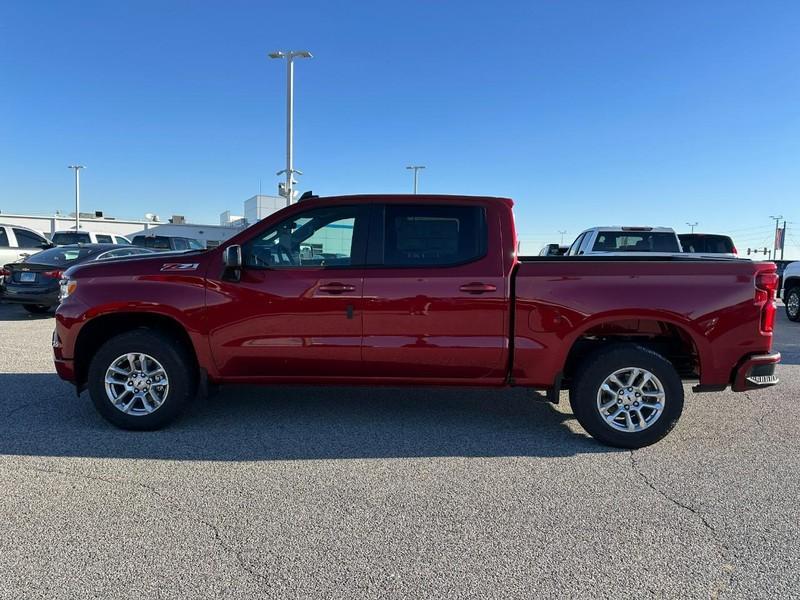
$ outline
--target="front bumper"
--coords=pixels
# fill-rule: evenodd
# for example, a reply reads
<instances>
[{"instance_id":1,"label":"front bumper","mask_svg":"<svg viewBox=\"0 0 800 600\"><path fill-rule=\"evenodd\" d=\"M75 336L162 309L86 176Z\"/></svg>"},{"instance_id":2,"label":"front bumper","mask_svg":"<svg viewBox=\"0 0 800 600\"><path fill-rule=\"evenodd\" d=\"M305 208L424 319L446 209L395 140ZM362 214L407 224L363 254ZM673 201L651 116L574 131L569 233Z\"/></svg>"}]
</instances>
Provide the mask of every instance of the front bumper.
<instances>
[{"instance_id":1,"label":"front bumper","mask_svg":"<svg viewBox=\"0 0 800 600\"><path fill-rule=\"evenodd\" d=\"M737 368L734 374L732 391L739 392L767 387L777 384L779 380L775 373L775 367L780 361L781 357L780 353L775 353L756 355L750 356L743 360Z\"/></svg>"}]
</instances>

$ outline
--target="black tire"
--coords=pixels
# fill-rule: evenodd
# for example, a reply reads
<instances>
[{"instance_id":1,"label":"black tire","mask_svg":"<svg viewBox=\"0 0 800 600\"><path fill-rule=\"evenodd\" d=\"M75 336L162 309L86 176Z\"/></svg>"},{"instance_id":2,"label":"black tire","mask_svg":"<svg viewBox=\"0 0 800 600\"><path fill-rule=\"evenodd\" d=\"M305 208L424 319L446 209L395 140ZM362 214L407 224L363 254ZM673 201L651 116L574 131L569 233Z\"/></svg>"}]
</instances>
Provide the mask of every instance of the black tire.
<instances>
[{"instance_id":1,"label":"black tire","mask_svg":"<svg viewBox=\"0 0 800 600\"><path fill-rule=\"evenodd\" d=\"M181 343L159 332L147 329L138 329L117 335L104 343L92 358L89 368L87 386L93 403L98 412L107 420L118 427L130 430L154 430L162 428L175 420L186 408L196 395L197 385L197 368L191 356ZM127 353L145 353L159 362L166 372L169 383L167 394L162 404L151 413L140 415L127 414L113 404L106 392L105 381L106 372L116 359Z\"/></svg>"},{"instance_id":2,"label":"black tire","mask_svg":"<svg viewBox=\"0 0 800 600\"><path fill-rule=\"evenodd\" d=\"M800 288L794 287L788 290L785 294L784 301L787 318L791 321L795 322L800 321Z\"/></svg>"},{"instance_id":3,"label":"black tire","mask_svg":"<svg viewBox=\"0 0 800 600\"><path fill-rule=\"evenodd\" d=\"M579 367L570 387L569 399L574 414L584 429L598 441L611 446L631 449L640 448L655 443L667 435L676 424L683 410L684 392L680 377L672 364L660 354L639 345L631 343L613 345L599 350L587 357ZM663 388L663 411L647 428L636 431L622 431L609 424L603 416L598 405L598 395L603 384L613 373L626 368L645 369L657 378ZM613 400L613 395L602 397ZM618 407L612 406L609 412Z\"/></svg>"},{"instance_id":4,"label":"black tire","mask_svg":"<svg viewBox=\"0 0 800 600\"><path fill-rule=\"evenodd\" d=\"M27 311L32 314L45 314L49 312L51 308L50 306L33 304L22 304L23 308Z\"/></svg>"}]
</instances>

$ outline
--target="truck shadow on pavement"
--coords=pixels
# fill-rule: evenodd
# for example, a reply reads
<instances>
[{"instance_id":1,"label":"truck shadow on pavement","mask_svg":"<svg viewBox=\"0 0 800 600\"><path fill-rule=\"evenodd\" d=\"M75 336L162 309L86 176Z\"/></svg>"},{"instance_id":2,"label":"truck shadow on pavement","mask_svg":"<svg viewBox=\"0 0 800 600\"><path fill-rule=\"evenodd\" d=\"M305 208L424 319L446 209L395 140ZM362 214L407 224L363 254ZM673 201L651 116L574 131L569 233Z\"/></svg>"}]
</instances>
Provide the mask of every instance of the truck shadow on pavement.
<instances>
[{"instance_id":1,"label":"truck shadow on pavement","mask_svg":"<svg viewBox=\"0 0 800 600\"><path fill-rule=\"evenodd\" d=\"M76 398L73 388L51 373L22 374L0 374L0 415L0 454L32 456L131 458L178 460L237 461L437 457L571 456L576 454L615 452L590 439L577 425L570 413L564 414L549 403L538 401L530 390L321 387L226 387L210 398L198 400L176 424L157 432L127 432L107 424L95 411L86 393Z\"/></svg>"}]
</instances>

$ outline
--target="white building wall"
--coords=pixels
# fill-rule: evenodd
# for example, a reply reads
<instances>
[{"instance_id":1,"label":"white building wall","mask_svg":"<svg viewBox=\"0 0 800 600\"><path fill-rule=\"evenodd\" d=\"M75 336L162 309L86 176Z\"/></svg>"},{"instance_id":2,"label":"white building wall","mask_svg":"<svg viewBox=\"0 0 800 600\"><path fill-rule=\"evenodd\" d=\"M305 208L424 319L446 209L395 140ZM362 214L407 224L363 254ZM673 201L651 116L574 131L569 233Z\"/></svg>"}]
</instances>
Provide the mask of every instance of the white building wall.
<instances>
[{"instance_id":1,"label":"white building wall","mask_svg":"<svg viewBox=\"0 0 800 600\"><path fill-rule=\"evenodd\" d=\"M134 220L81 218L81 230L117 234L130 238L136 234L147 233L188 237L196 239L206 244L210 241L214 245L231 237L242 230L241 227L193 224L189 223L185 224L155 223L146 221ZM15 225L27 227L41 232L49 238L55 231L74 228L74 218L63 216L24 215L0 213L0 224Z\"/></svg>"},{"instance_id":2,"label":"white building wall","mask_svg":"<svg viewBox=\"0 0 800 600\"><path fill-rule=\"evenodd\" d=\"M255 195L245 201L244 205L245 211L245 218L249 224L253 224L285 207L286 205L286 199L279 196Z\"/></svg>"}]
</instances>

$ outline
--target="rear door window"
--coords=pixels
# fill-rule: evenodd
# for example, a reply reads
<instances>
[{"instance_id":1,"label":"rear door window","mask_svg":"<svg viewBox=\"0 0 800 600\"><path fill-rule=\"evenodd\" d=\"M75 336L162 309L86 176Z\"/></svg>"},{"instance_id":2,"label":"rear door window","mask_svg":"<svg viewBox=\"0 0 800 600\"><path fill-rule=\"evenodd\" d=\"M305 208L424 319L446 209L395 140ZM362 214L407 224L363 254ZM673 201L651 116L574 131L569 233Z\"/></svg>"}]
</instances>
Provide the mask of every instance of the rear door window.
<instances>
[{"instance_id":1,"label":"rear door window","mask_svg":"<svg viewBox=\"0 0 800 600\"><path fill-rule=\"evenodd\" d=\"M114 243L122 245L130 245L130 242L125 238L121 236L113 236L114 238Z\"/></svg>"},{"instance_id":2,"label":"rear door window","mask_svg":"<svg viewBox=\"0 0 800 600\"><path fill-rule=\"evenodd\" d=\"M732 240L728 236L714 235L705 235L689 234L679 236L684 252L695 253L724 254L730 254L734 253L734 248Z\"/></svg>"},{"instance_id":3,"label":"rear door window","mask_svg":"<svg viewBox=\"0 0 800 600\"><path fill-rule=\"evenodd\" d=\"M47 240L30 231L14 228L13 231L17 240L17 244L19 248L40 248L43 244L47 243Z\"/></svg>"},{"instance_id":4,"label":"rear door window","mask_svg":"<svg viewBox=\"0 0 800 600\"><path fill-rule=\"evenodd\" d=\"M176 250L187 250L188 248L188 244L186 239L182 238L173 238L174 248Z\"/></svg>"},{"instance_id":5,"label":"rear door window","mask_svg":"<svg viewBox=\"0 0 800 600\"><path fill-rule=\"evenodd\" d=\"M475 206L441 205L420 205L388 204L385 208L384 251L383 263L387 266L403 267L428 266L452 266L477 260L485 255L488 234L484 208Z\"/></svg>"},{"instance_id":6,"label":"rear door window","mask_svg":"<svg viewBox=\"0 0 800 600\"><path fill-rule=\"evenodd\" d=\"M112 236L110 235L100 234L96 234L96 237L97 243L113 243Z\"/></svg>"},{"instance_id":7,"label":"rear door window","mask_svg":"<svg viewBox=\"0 0 800 600\"><path fill-rule=\"evenodd\" d=\"M0 247L9 247L9 240L8 236L4 227L0 227Z\"/></svg>"}]
</instances>

